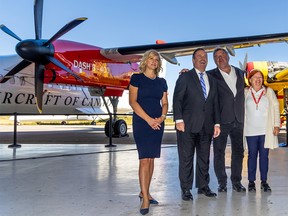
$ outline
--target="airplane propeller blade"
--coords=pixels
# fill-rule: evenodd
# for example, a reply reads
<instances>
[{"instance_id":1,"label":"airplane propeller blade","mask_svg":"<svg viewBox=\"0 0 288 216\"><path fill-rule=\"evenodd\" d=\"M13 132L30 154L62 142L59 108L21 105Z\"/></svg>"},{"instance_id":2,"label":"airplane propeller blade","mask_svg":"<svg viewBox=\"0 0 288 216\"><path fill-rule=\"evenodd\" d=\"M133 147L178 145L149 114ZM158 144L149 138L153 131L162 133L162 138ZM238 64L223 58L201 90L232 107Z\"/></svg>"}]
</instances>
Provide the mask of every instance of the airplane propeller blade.
<instances>
[{"instance_id":1,"label":"airplane propeller blade","mask_svg":"<svg viewBox=\"0 0 288 216\"><path fill-rule=\"evenodd\" d=\"M78 18L68 23L64 26L55 34L46 42L42 45L46 46L48 45L60 37L65 34L72 29L80 24L84 21L88 19L84 17L80 17L82 18Z\"/></svg>"},{"instance_id":2,"label":"airplane propeller blade","mask_svg":"<svg viewBox=\"0 0 288 216\"><path fill-rule=\"evenodd\" d=\"M245 56L243 63L244 69L244 71L246 71L248 58L248 53L246 53Z\"/></svg>"},{"instance_id":3,"label":"airplane propeller blade","mask_svg":"<svg viewBox=\"0 0 288 216\"><path fill-rule=\"evenodd\" d=\"M0 83L4 83L10 79L11 77L17 73L31 64L33 62L30 62L26 60L23 60L18 64L11 70L10 70L0 82Z\"/></svg>"},{"instance_id":4,"label":"airplane propeller blade","mask_svg":"<svg viewBox=\"0 0 288 216\"><path fill-rule=\"evenodd\" d=\"M35 0L34 5L34 16L35 32L35 36L36 40L38 40L42 38L42 25L43 9L43 0Z\"/></svg>"},{"instance_id":5,"label":"airplane propeller blade","mask_svg":"<svg viewBox=\"0 0 288 216\"><path fill-rule=\"evenodd\" d=\"M56 58L49 56L47 56L47 59L54 64L60 68L66 71L78 80L83 81L83 79L77 75L71 70L68 68L58 60Z\"/></svg>"},{"instance_id":6,"label":"airplane propeller blade","mask_svg":"<svg viewBox=\"0 0 288 216\"><path fill-rule=\"evenodd\" d=\"M13 32L3 24L0 26L0 27L2 31L3 31L7 34L18 40L18 41L22 41L23 40L19 37Z\"/></svg>"},{"instance_id":7,"label":"airplane propeller blade","mask_svg":"<svg viewBox=\"0 0 288 216\"><path fill-rule=\"evenodd\" d=\"M239 68L243 70L243 65L241 61L239 61Z\"/></svg>"},{"instance_id":8,"label":"airplane propeller blade","mask_svg":"<svg viewBox=\"0 0 288 216\"><path fill-rule=\"evenodd\" d=\"M239 66L241 70L246 71L248 56L247 52L245 55L245 57L243 63L240 61L239 62Z\"/></svg>"},{"instance_id":9,"label":"airplane propeller blade","mask_svg":"<svg viewBox=\"0 0 288 216\"><path fill-rule=\"evenodd\" d=\"M43 92L44 74L44 65L36 63L35 66L35 84L34 82L35 88L35 96L37 107L39 112L42 113L42 103L43 99L42 98Z\"/></svg>"},{"instance_id":10,"label":"airplane propeller blade","mask_svg":"<svg viewBox=\"0 0 288 216\"><path fill-rule=\"evenodd\" d=\"M248 75L247 66L248 55L246 52L245 57L243 62L242 64L240 60L239 63L239 65L240 69L244 71L244 75L247 79ZM249 84L247 83L246 83L247 85Z\"/></svg>"}]
</instances>

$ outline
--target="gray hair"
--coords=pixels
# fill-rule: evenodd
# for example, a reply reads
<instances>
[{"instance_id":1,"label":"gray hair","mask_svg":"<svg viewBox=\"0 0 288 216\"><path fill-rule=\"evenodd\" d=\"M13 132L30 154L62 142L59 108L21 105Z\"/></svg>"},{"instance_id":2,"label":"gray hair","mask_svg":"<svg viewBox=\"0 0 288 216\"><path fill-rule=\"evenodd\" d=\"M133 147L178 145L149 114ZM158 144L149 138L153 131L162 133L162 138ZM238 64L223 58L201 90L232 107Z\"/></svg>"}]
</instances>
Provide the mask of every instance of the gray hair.
<instances>
[{"instance_id":1,"label":"gray hair","mask_svg":"<svg viewBox=\"0 0 288 216\"><path fill-rule=\"evenodd\" d=\"M213 56L216 55L214 54L220 50L224 51L229 57L229 54L227 50L221 47L216 47L218 48L215 48L213 52Z\"/></svg>"}]
</instances>

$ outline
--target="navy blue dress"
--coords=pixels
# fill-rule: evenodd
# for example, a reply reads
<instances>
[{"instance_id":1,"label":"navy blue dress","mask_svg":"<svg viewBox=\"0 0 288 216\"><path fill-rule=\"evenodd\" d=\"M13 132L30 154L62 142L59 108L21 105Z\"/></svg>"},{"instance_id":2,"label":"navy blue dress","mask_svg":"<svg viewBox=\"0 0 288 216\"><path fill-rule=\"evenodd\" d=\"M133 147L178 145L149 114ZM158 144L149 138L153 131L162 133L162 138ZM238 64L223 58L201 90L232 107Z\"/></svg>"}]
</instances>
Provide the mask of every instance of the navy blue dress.
<instances>
[{"instance_id":1,"label":"navy blue dress","mask_svg":"<svg viewBox=\"0 0 288 216\"><path fill-rule=\"evenodd\" d=\"M155 118L159 118L162 114L162 110L161 101L164 92L167 92L168 87L165 79L157 77L155 79L151 79L147 77L142 73L138 74L133 74L131 78L130 84L135 87L138 87L137 101L142 108L150 117ZM134 112L133 115L133 133L134 137L137 147L139 159L146 158L159 158L160 156L161 145L164 129L164 121L162 124L160 130L153 130L149 124Z\"/></svg>"}]
</instances>

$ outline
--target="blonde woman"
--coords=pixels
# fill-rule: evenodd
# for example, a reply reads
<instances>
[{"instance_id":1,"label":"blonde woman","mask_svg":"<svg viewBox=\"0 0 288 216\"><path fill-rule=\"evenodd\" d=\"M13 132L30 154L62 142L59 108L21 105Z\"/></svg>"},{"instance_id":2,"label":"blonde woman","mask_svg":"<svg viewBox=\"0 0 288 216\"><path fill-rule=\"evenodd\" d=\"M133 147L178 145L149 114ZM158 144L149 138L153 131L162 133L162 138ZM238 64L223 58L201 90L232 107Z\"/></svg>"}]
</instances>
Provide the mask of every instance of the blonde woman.
<instances>
[{"instance_id":1,"label":"blonde woman","mask_svg":"<svg viewBox=\"0 0 288 216\"><path fill-rule=\"evenodd\" d=\"M144 55L140 63L140 73L132 75L129 88L129 103L133 110L133 134L137 146L139 161L139 176L140 188L141 190L139 196L142 201L140 212L143 216L148 213L150 204L159 204L150 194L149 190L154 169L154 158L159 158L160 156L162 138L164 130L164 121L166 117L168 109L167 86L166 79L158 77L160 70L162 69L160 56L158 52L154 50L149 50Z\"/></svg>"}]
</instances>

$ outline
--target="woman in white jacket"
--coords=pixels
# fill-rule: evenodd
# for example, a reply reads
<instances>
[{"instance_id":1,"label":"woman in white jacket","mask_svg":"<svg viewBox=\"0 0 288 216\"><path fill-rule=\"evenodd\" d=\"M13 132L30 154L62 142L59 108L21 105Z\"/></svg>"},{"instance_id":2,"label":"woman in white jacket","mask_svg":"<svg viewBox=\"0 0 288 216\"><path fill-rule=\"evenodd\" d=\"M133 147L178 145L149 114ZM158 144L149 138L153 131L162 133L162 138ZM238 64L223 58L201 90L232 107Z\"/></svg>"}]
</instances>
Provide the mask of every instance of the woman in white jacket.
<instances>
[{"instance_id":1,"label":"woman in white jacket","mask_svg":"<svg viewBox=\"0 0 288 216\"><path fill-rule=\"evenodd\" d=\"M280 129L280 120L279 103L273 90L269 87L265 87L263 83L264 79L263 73L259 69L254 69L248 74L248 78L250 86L245 89L245 110L244 133L244 143L247 142L248 150L248 178L249 182L248 187L248 191L256 191L255 185L258 155L259 152L259 161L261 184L261 188L266 192L272 190L267 182L267 178L269 162L269 149L273 149L278 147L278 136Z\"/></svg>"}]
</instances>

